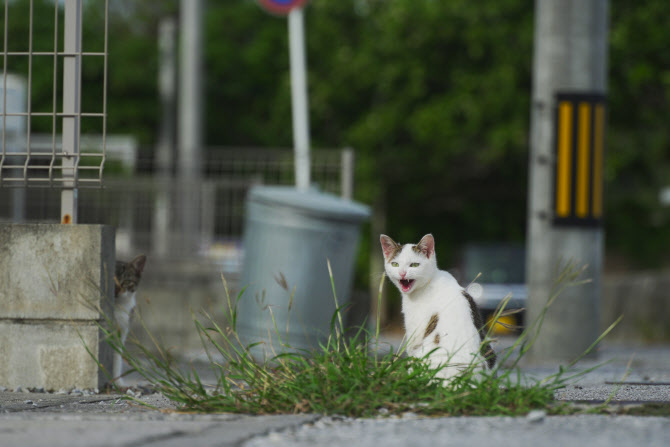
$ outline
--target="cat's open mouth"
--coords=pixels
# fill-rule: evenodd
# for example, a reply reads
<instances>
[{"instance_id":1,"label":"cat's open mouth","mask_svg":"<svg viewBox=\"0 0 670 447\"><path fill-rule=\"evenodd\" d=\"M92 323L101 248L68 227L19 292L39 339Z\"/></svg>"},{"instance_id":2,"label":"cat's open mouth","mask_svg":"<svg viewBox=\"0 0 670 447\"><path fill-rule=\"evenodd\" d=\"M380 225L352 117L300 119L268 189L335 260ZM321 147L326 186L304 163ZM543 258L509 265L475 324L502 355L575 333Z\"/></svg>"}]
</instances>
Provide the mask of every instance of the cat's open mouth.
<instances>
[{"instance_id":1,"label":"cat's open mouth","mask_svg":"<svg viewBox=\"0 0 670 447\"><path fill-rule=\"evenodd\" d=\"M403 292L405 292L409 291L412 287L415 281L414 279L401 279L399 281Z\"/></svg>"}]
</instances>

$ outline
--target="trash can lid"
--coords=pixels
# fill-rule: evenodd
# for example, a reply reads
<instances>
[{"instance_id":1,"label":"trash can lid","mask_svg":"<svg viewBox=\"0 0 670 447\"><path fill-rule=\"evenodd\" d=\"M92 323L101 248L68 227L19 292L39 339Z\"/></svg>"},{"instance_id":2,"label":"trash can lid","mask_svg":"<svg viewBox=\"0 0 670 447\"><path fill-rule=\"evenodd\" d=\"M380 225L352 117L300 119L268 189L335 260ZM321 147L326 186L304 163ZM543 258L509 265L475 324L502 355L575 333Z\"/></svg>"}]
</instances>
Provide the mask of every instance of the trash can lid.
<instances>
[{"instance_id":1,"label":"trash can lid","mask_svg":"<svg viewBox=\"0 0 670 447\"><path fill-rule=\"evenodd\" d=\"M310 189L306 191L300 191L293 187L283 186L255 186L250 189L247 201L259 203L270 206L285 207L292 208L297 212L313 215L319 217L341 220L347 220L357 222L367 219L370 215L370 210L368 206L338 197L332 194Z\"/></svg>"}]
</instances>

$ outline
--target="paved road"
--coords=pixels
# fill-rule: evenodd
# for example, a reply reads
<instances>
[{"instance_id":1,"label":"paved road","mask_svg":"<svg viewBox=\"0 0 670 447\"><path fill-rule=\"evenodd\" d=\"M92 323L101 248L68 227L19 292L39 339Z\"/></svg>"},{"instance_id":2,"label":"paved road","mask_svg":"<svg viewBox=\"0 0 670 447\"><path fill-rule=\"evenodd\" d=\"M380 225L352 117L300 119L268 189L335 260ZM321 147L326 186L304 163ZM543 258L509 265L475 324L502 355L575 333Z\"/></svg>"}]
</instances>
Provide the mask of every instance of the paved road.
<instances>
[{"instance_id":1,"label":"paved road","mask_svg":"<svg viewBox=\"0 0 670 447\"><path fill-rule=\"evenodd\" d=\"M325 417L317 415L262 416L232 415L195 415L178 413L167 399L157 394L142 396L142 400L162 410L156 411L125 401L114 395L82 395L0 392L0 446L246 446L363 446L448 445L489 446L502 443L518 446L647 446L670 446L670 417L588 415L570 416L547 416L539 411L523 417L485 417L427 418L408 413L400 418L356 419ZM612 397L614 402L645 401L670 402L670 371L670 347L642 348L612 346L603 350L598 362L612 360L608 364L557 393L557 398L572 400L602 400ZM524 373L539 378L555 371L553 366L524 367ZM594 363L590 361L582 364L585 369ZM606 382L628 382L623 385Z\"/></svg>"},{"instance_id":2,"label":"paved road","mask_svg":"<svg viewBox=\"0 0 670 447\"><path fill-rule=\"evenodd\" d=\"M398 447L403 446L449 446L488 447L495 445L506 445L536 447L571 446L607 447L616 446L670 446L670 420L666 418L649 418L594 416L572 416L567 417L524 418L500 417L472 418L405 418L398 420L365 420L343 421L322 420L285 431L251 439L243 445L250 447L271 446L301 447L305 446L329 445Z\"/></svg>"}]
</instances>

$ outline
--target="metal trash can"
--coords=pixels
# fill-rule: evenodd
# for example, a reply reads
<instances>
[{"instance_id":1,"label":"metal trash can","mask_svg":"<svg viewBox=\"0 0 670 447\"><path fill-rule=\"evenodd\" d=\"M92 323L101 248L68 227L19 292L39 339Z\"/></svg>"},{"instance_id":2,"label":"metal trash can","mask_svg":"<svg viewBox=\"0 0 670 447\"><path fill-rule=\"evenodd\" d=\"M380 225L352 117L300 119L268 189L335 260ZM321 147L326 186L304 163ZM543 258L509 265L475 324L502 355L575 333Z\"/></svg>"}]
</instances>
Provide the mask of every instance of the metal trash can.
<instances>
[{"instance_id":1,"label":"metal trash can","mask_svg":"<svg viewBox=\"0 0 670 447\"><path fill-rule=\"evenodd\" d=\"M247 287L239 303L237 326L239 338L246 344L262 342L252 350L253 356L269 358L282 352L277 339L277 330L283 342L287 341L294 349L310 349L325 341L329 335L331 320L336 309L327 263L330 259L339 306L348 302L352 281L361 223L370 216L370 212L367 206L314 190L299 191L292 187L271 186L267 187L259 186L251 189L247 197L244 238L244 261L240 287ZM283 274L288 291L279 284ZM295 292L289 308L289 299L294 286Z\"/></svg>"}]
</instances>

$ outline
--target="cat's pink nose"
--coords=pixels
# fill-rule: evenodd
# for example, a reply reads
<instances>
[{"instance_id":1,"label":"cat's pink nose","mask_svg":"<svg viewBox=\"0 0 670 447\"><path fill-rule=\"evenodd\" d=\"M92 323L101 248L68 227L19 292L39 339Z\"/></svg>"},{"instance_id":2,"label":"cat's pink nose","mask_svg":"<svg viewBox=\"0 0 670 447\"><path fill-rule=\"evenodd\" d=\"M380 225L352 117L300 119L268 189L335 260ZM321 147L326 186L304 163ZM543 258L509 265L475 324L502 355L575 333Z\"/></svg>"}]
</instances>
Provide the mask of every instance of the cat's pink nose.
<instances>
[{"instance_id":1,"label":"cat's pink nose","mask_svg":"<svg viewBox=\"0 0 670 447\"><path fill-rule=\"evenodd\" d=\"M403 270L399 271L399 273L401 277L401 279L404 279L407 273L406 271L401 271Z\"/></svg>"}]
</instances>

